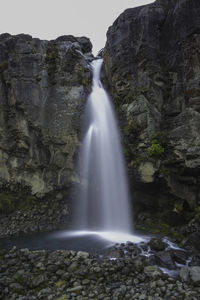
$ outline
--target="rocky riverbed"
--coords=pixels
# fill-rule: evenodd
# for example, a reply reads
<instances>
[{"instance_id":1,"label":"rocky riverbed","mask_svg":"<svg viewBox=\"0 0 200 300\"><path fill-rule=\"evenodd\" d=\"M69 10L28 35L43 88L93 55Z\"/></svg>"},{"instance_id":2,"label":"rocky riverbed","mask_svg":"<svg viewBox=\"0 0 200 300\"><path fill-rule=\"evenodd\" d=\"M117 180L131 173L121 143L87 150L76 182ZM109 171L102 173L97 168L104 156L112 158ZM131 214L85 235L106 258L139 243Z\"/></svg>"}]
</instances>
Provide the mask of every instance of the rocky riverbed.
<instances>
[{"instance_id":1,"label":"rocky riverbed","mask_svg":"<svg viewBox=\"0 0 200 300\"><path fill-rule=\"evenodd\" d=\"M182 299L195 300L199 299L200 291L200 267L196 260L196 266L194 260L189 262L188 266L181 267L177 272L177 278L173 278L161 270L155 263L165 266L168 262L168 268L178 267L177 261L180 263L187 259L187 255L183 249L174 249L171 243L171 249L165 240L153 238L147 243L141 243L137 245L132 243L122 244L117 244L111 248L107 249L107 253L103 255L92 255L88 252L63 250L51 251L42 250L36 251L31 251L28 249L18 249L14 247L10 250L0 250L0 299L9 300L30 300L43 299L47 300L86 299L101 299L106 300L113 299L137 299L141 300Z\"/></svg>"}]
</instances>

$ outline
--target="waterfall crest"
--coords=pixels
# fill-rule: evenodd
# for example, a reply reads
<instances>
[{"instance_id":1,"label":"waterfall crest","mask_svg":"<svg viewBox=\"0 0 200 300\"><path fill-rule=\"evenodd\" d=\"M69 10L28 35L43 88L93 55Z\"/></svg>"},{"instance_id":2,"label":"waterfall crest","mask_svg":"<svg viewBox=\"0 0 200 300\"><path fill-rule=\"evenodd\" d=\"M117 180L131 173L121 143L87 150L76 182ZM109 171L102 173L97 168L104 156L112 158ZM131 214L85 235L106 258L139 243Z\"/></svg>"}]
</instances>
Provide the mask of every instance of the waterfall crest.
<instances>
[{"instance_id":1,"label":"waterfall crest","mask_svg":"<svg viewBox=\"0 0 200 300\"><path fill-rule=\"evenodd\" d=\"M119 132L113 108L109 97L107 93L104 89L100 80L100 75L103 59L93 60L91 64L93 72L93 78L92 91L88 98L86 108L85 116L87 125L85 134L80 152L79 161L79 172L81 184L75 215L76 221L76 229L86 230L109 231L116 231L129 233L132 231L131 220L131 213L127 181L123 158Z\"/></svg>"}]
</instances>

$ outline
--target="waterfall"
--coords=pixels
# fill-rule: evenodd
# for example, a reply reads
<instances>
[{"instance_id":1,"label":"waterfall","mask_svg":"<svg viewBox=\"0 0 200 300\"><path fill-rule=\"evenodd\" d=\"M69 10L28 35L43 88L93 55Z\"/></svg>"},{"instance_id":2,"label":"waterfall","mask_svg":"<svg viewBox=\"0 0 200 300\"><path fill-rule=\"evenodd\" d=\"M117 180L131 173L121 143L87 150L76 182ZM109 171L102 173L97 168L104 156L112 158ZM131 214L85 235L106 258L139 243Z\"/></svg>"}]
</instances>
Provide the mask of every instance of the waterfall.
<instances>
[{"instance_id":1,"label":"waterfall","mask_svg":"<svg viewBox=\"0 0 200 300\"><path fill-rule=\"evenodd\" d=\"M102 231L114 231L128 233L132 233L131 218L131 213L128 188L119 132L113 108L109 97L107 93L104 89L100 80L100 75L103 59L93 60L91 64L93 75L92 91L87 100L85 115L86 125L86 129L79 157L79 172L81 184L75 215L76 221L76 229L91 231L91 230Z\"/></svg>"}]
</instances>

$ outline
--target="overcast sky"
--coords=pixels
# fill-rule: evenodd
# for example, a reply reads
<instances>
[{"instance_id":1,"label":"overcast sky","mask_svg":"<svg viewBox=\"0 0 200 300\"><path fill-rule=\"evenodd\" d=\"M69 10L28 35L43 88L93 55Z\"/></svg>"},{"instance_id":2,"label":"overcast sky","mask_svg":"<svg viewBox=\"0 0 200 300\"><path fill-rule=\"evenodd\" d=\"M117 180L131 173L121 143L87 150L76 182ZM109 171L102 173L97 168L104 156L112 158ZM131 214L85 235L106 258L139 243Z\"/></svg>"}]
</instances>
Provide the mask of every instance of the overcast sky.
<instances>
[{"instance_id":1,"label":"overcast sky","mask_svg":"<svg viewBox=\"0 0 200 300\"><path fill-rule=\"evenodd\" d=\"M114 21L125 9L150 3L155 1L141 0L0 0L1 7L0 26L0 32L2 33L7 32L13 34L26 33L38 38L47 40L54 39L61 35L66 35L70 34L76 36L86 36L90 38L93 45L93 51L95 55L105 45L106 33L108 28Z\"/></svg>"}]
</instances>

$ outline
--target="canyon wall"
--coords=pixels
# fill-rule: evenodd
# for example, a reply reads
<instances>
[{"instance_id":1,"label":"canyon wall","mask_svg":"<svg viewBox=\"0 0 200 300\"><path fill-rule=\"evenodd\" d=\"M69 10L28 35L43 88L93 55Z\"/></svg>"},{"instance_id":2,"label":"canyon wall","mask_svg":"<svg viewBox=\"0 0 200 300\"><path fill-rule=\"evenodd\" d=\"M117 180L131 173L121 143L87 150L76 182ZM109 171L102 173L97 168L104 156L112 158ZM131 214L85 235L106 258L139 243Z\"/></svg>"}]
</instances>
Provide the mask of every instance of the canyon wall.
<instances>
[{"instance_id":1,"label":"canyon wall","mask_svg":"<svg viewBox=\"0 0 200 300\"><path fill-rule=\"evenodd\" d=\"M14 213L13 219L13 228L18 231L31 226L33 231L37 230L37 226L47 226L44 224L59 222L61 212L65 217L68 212L68 204L61 208L59 204L70 200L69 189L77 180L77 175L75 169L75 161L80 142L81 117L83 112L87 95L90 89L92 76L88 65L87 56L91 52L92 46L88 38L76 38L72 36L62 36L52 41L42 41L27 35L12 36L8 34L1 34L0 39L0 208L1 218L0 223L2 232L6 232L7 226L12 224L12 216L8 225L3 214ZM25 209L26 213L19 212L19 216L15 214L18 209ZM17 222L24 223L24 228L18 228Z\"/></svg>"},{"instance_id":2,"label":"canyon wall","mask_svg":"<svg viewBox=\"0 0 200 300\"><path fill-rule=\"evenodd\" d=\"M106 46L104 50L104 59L106 72L110 85L110 89L119 117L124 136L123 140L130 181L131 191L137 220L148 228L152 226L152 218L154 218L154 225L169 226L186 224L194 217L200 220L200 83L200 2L196 0L157 0L153 4L128 9L122 13L108 30Z\"/></svg>"},{"instance_id":3,"label":"canyon wall","mask_svg":"<svg viewBox=\"0 0 200 300\"><path fill-rule=\"evenodd\" d=\"M102 79L111 94L122 131L122 140L127 166L136 223L141 228L151 229L159 232L164 230L168 234L177 234L172 228L181 228L183 235L192 232L196 235L199 230L200 214L200 4L199 0L158 0L151 4L128 9L120 15L108 30L106 46L102 52L104 61ZM4 33L0 37L0 216L0 236L24 232L53 229L56 224L66 222L70 215L70 204L73 200L72 187L78 183L75 162L81 141L80 136L82 117L88 93L90 92L92 76L88 62L93 58L91 54L92 45L87 37L62 36L52 41L42 41L27 35L12 36Z\"/></svg>"}]
</instances>

